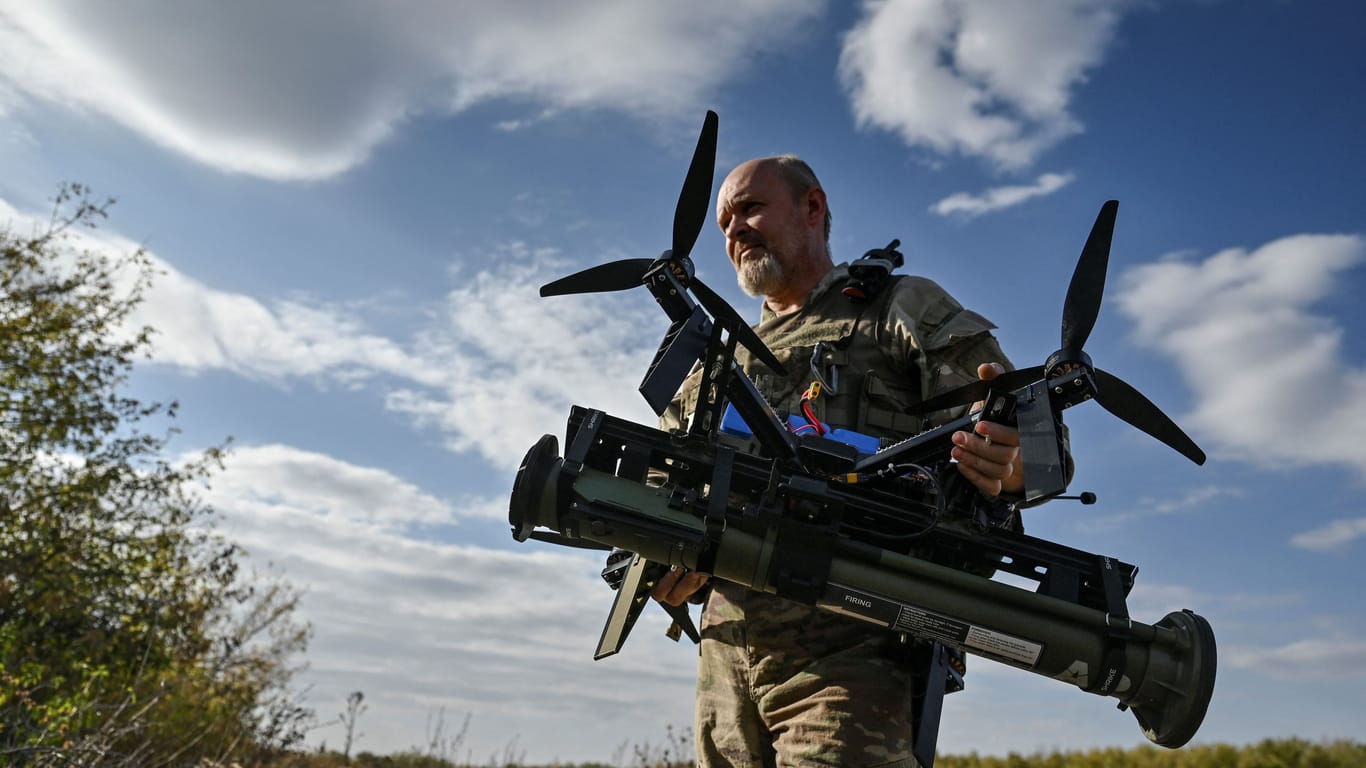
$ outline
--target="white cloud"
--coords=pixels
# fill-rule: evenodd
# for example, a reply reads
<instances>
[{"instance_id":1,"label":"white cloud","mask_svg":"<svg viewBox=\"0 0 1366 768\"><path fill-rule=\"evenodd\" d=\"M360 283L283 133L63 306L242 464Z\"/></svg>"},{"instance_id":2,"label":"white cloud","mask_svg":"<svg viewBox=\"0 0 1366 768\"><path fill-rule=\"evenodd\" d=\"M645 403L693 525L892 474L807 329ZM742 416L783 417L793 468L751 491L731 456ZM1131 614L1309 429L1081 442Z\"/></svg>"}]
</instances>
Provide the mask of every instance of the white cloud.
<instances>
[{"instance_id":1,"label":"white cloud","mask_svg":"<svg viewBox=\"0 0 1366 768\"><path fill-rule=\"evenodd\" d=\"M400 389L388 395L388 407L413 416L419 423L441 428L455 451L475 449L498 466L513 468L533 442L545 432L561 433L571 403L597 408L633 421L653 423L654 418L635 389L669 323L642 289L622 293L539 297L536 286L561 276L561 271L547 272L554 260L519 243L509 243L491 261L499 266L461 280L461 286L450 292L437 322L422 334L413 347L422 351L426 366L447 372L438 387Z\"/></svg>"},{"instance_id":2,"label":"white cloud","mask_svg":"<svg viewBox=\"0 0 1366 768\"><path fill-rule=\"evenodd\" d=\"M152 341L154 361L193 371L222 368L249 378L277 381L290 377L327 375L344 382L367 378L377 373L399 374L422 380L434 380L438 375L393 341L365 331L363 322L340 306L310 303L303 300L277 300L268 305L250 296L215 290L157 260L158 275L134 321L157 329Z\"/></svg>"},{"instance_id":3,"label":"white cloud","mask_svg":"<svg viewBox=\"0 0 1366 768\"><path fill-rule=\"evenodd\" d=\"M325 455L279 445L235 447L229 454L224 469L215 476L213 493L234 499L237 504L282 505L305 510L316 516L341 523L369 526L382 530L396 530L411 524L436 524L453 522L457 514L456 508L383 470L356 466Z\"/></svg>"},{"instance_id":4,"label":"white cloud","mask_svg":"<svg viewBox=\"0 0 1366 768\"><path fill-rule=\"evenodd\" d=\"M930 207L930 211L942 216L959 215L965 218L971 218L1017 205L1034 198L1049 195L1070 183L1074 178L1072 174L1045 173L1041 175L1030 185L1017 185L997 187L980 194L957 193L941 200Z\"/></svg>"},{"instance_id":5,"label":"white cloud","mask_svg":"<svg viewBox=\"0 0 1366 768\"><path fill-rule=\"evenodd\" d=\"M571 404L594 407L637 422L652 423L654 418L634 389L669 324L642 289L635 292L540 298L537 287L566 272L554 252L513 242L497 247L491 258L470 259L471 263L491 263L492 268L456 278L460 284L432 313L436 319L409 339L397 341L367 332L363 320L334 305L312 306L293 301L276 301L269 306L251 297L213 290L164 265L135 321L157 327L154 361L193 371L221 369L273 382L303 376L354 385L371 381L389 409L444 434L452 451L477 453L503 468L514 468L525 452L544 432L561 433Z\"/></svg>"},{"instance_id":6,"label":"white cloud","mask_svg":"<svg viewBox=\"0 0 1366 768\"><path fill-rule=\"evenodd\" d=\"M896 132L910 146L926 147L938 153L958 153L982 157L1007 170L1027 166L1044 150L1083 127L1068 111L1071 92L1100 61L1127 0L1039 0L1025 4L1010 0L865 0L863 18L845 36L840 62L840 73L859 124Z\"/></svg>"},{"instance_id":7,"label":"white cloud","mask_svg":"<svg viewBox=\"0 0 1366 768\"><path fill-rule=\"evenodd\" d=\"M1313 314L1313 305L1342 283L1344 273L1366 260L1366 242L1358 235L1303 235L1282 238L1252 250L1229 248L1201 261L1174 258L1128 270L1121 276L1115 302L1135 323L1138 342L1173 358L1196 398L1192 413L1177 420L1197 432L1223 456L1266 466L1340 465L1366 473L1366 445L1355 437L1366 428L1366 370L1344 357L1341 326L1330 318Z\"/></svg>"},{"instance_id":8,"label":"white cloud","mask_svg":"<svg viewBox=\"0 0 1366 768\"><path fill-rule=\"evenodd\" d=\"M654 417L635 389L669 323L644 291L540 298L537 287L568 272L554 251L512 242L497 247L491 257L467 260L495 266L458 279L460 284L433 313L437 319L404 343L368 332L363 319L338 306L280 300L267 304L252 297L209 288L149 253L157 275L132 320L133 327L153 326L153 362L195 372L217 369L276 383L299 377L381 388L386 407L444 433L452 451L475 451L501 468L513 468L541 434L562 432L571 403L597 408L636 422L654 423ZM136 245L116 234L73 232L72 247L116 257L136 251ZM19 229L40 226L40 219L19 213L0 199L0 219ZM132 273L124 281L131 289Z\"/></svg>"},{"instance_id":9,"label":"white cloud","mask_svg":"<svg viewBox=\"0 0 1366 768\"><path fill-rule=\"evenodd\" d=\"M457 112L494 99L530 99L532 116L548 108L609 108L649 118L695 109L706 94L754 57L786 45L823 9L824 0L715 0L683 4L640 3L629 0L566 2L405 2L397 5L369 0L333 3L321 14L312 6L274 3L181 3L174 14L156 3L26 2L0 0L0 111L25 97L107 117L160 145L216 168L279 179L322 179L358 164L404 120L425 112Z\"/></svg>"},{"instance_id":10,"label":"white cloud","mask_svg":"<svg viewBox=\"0 0 1366 768\"><path fill-rule=\"evenodd\" d=\"M398 375L423 383L437 383L441 376L393 341L367 332L361 319L342 306L312 302L302 299L273 301L268 304L250 296L216 290L177 270L154 253L145 252L154 279L130 320L130 328L153 327L151 346L152 362L175 366L191 372L215 369L227 370L248 378L278 382L291 377L328 376L334 380L353 383L380 374ZM63 246L68 253L89 252L117 261L139 251L139 245L111 231L71 229ZM47 218L24 213L0 199L0 224L20 233L43 231ZM132 291L138 273L130 269L119 275L123 292Z\"/></svg>"},{"instance_id":11,"label":"white cloud","mask_svg":"<svg viewBox=\"0 0 1366 768\"><path fill-rule=\"evenodd\" d=\"M1126 600L1130 615L1141 621L1148 623L1155 623L1169 613L1186 609L1198 609L1202 606L1211 605L1212 599L1210 595L1186 585L1166 583L1154 583L1140 578L1136 581L1132 591Z\"/></svg>"},{"instance_id":12,"label":"white cloud","mask_svg":"<svg viewBox=\"0 0 1366 768\"><path fill-rule=\"evenodd\" d=\"M467 507L433 498L387 472L279 445L236 448L206 494L218 513L220 532L247 549L254 563L270 563L290 582L305 587L298 618L312 623L314 635L299 684L309 689L308 701L324 720L340 709L351 690L363 690L369 708L360 730L375 735L358 743L360 748L390 753L424 743L424 722L442 708L455 720L474 712L470 743L477 755L498 749L520 735L557 745L559 757L601 761L621 737L623 719L642 722L639 712L658 712L660 735L665 725L686 723L690 708L695 654L661 638L667 619L658 611L646 612L622 654L607 661L591 662L592 651L613 595L598 575L602 555L529 543L514 552L419 537L409 525L447 522ZM506 518L494 523L478 512L461 520L507 534ZM336 745L336 730L312 735ZM533 755L544 762L556 755Z\"/></svg>"},{"instance_id":13,"label":"white cloud","mask_svg":"<svg viewBox=\"0 0 1366 768\"><path fill-rule=\"evenodd\" d=\"M1245 495L1244 490L1238 487L1207 485L1187 490L1179 497L1144 497L1134 500L1130 509L1114 514L1088 516L1077 521L1076 526L1084 531L1103 531L1112 530L1122 525L1159 516L1172 515L1202 510L1208 503L1224 497L1239 498Z\"/></svg>"},{"instance_id":14,"label":"white cloud","mask_svg":"<svg viewBox=\"0 0 1366 768\"><path fill-rule=\"evenodd\" d=\"M1283 679L1304 680L1308 679L1329 680L1366 677L1366 642L1354 637L1325 639L1307 639L1272 648L1235 647L1221 652L1221 659L1233 667Z\"/></svg>"},{"instance_id":15,"label":"white cloud","mask_svg":"<svg viewBox=\"0 0 1366 768\"><path fill-rule=\"evenodd\" d=\"M1354 519L1340 519L1332 521L1326 525L1296 534L1292 537L1291 544L1297 547L1313 551L1344 551L1350 543L1366 536L1366 518L1356 518Z\"/></svg>"}]
</instances>

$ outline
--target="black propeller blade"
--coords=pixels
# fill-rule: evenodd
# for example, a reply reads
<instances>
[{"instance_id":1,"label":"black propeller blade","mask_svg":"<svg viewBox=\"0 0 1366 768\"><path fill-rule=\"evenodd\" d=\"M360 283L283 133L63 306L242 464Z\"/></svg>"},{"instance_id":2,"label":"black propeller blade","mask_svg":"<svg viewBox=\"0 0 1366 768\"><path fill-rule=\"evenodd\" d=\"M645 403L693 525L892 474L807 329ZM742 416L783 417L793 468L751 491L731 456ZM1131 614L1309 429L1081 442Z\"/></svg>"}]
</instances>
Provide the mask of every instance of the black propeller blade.
<instances>
[{"instance_id":1,"label":"black propeller blade","mask_svg":"<svg viewBox=\"0 0 1366 768\"><path fill-rule=\"evenodd\" d=\"M705 224L709 208L717 143L719 119L715 112L708 110L676 207L673 227L672 250L664 257L676 261L686 259ZM644 275L657 260L633 257L588 268L542 286L539 293L543 297L583 293L620 291L640 286Z\"/></svg>"},{"instance_id":2,"label":"black propeller blade","mask_svg":"<svg viewBox=\"0 0 1366 768\"><path fill-rule=\"evenodd\" d=\"M983 400L990 390L1012 391L1044 378L1044 366L1035 366L1030 368L1009 371L991 380L978 380L941 394L912 406L913 413L929 413L943 409L966 405Z\"/></svg>"},{"instance_id":3,"label":"black propeller blade","mask_svg":"<svg viewBox=\"0 0 1366 768\"><path fill-rule=\"evenodd\" d=\"M707 220L711 202L712 181L714 176L719 120L716 112L708 111L676 207L671 258L677 260L687 258ZM701 305L762 362L777 373L785 375L784 367L751 329L748 323L719 295L694 276L687 283Z\"/></svg>"},{"instance_id":4,"label":"black propeller blade","mask_svg":"<svg viewBox=\"0 0 1366 768\"><path fill-rule=\"evenodd\" d=\"M672 258L681 259L689 255L707 219L711 201L711 194L718 137L719 118L715 112L708 110L675 210L672 246Z\"/></svg>"},{"instance_id":5,"label":"black propeller blade","mask_svg":"<svg viewBox=\"0 0 1366 768\"><path fill-rule=\"evenodd\" d=\"M541 287L540 292L542 297L583 293L618 291L640 286L645 273L655 261L651 259L633 258L606 263L592 267L556 280Z\"/></svg>"},{"instance_id":6,"label":"black propeller blade","mask_svg":"<svg viewBox=\"0 0 1366 768\"><path fill-rule=\"evenodd\" d=\"M1093 369L1093 376L1096 383L1096 401L1110 413L1168 445L1198 465L1204 465L1206 454L1168 417L1154 404L1138 391L1120 379L1100 369Z\"/></svg>"},{"instance_id":7,"label":"black propeller blade","mask_svg":"<svg viewBox=\"0 0 1366 768\"><path fill-rule=\"evenodd\" d=\"M676 206L673 225L672 248L657 259L636 258L620 260L592 267L556 280L541 287L539 294L543 297L572 294L626 290L641 285L646 274L661 261L669 263L675 274L719 324L735 337L736 341L751 351L755 357L777 373L786 375L785 368L740 315L720 296L694 276L689 255L705 225L710 207L718 138L719 118L715 112L708 110Z\"/></svg>"},{"instance_id":8,"label":"black propeller blade","mask_svg":"<svg viewBox=\"0 0 1366 768\"><path fill-rule=\"evenodd\" d=\"M696 278L692 278L691 287L701 304L716 318L719 323L735 336L738 343L750 350L755 357L779 375L786 375L786 369L746 322L725 300Z\"/></svg>"},{"instance_id":9,"label":"black propeller blade","mask_svg":"<svg viewBox=\"0 0 1366 768\"><path fill-rule=\"evenodd\" d=\"M1095 323L1102 301L1109 255L1118 206L1118 200L1110 200L1103 205L1080 256L1064 301L1061 334L1061 350L1067 353L1080 353Z\"/></svg>"},{"instance_id":10,"label":"black propeller blade","mask_svg":"<svg viewBox=\"0 0 1366 768\"><path fill-rule=\"evenodd\" d=\"M1135 389L1114 375L1093 367L1083 348L1095 324L1102 302L1110 249L1119 201L1110 200L1103 205L1079 258L1064 301L1061 329L1061 348L1050 357L1045 365L1005 373L989 381L977 381L925 401L913 407L913 412L922 413L973 403L984 399L991 389L1012 391L1039 380L1061 375L1080 366L1090 371L1094 385L1094 399L1110 413L1171 447L1196 464L1203 464L1206 458L1202 450L1168 417L1155 405Z\"/></svg>"}]
</instances>

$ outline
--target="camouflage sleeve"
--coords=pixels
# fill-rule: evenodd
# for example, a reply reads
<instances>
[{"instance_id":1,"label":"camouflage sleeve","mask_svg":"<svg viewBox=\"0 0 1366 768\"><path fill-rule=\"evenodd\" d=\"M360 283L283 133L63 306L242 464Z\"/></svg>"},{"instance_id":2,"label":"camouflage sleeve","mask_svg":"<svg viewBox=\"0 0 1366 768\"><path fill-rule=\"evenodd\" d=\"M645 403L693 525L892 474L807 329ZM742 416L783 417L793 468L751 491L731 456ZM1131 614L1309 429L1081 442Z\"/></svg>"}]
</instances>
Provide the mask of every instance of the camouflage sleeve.
<instances>
[{"instance_id":1,"label":"camouflage sleeve","mask_svg":"<svg viewBox=\"0 0 1366 768\"><path fill-rule=\"evenodd\" d=\"M939 285L925 278L911 277L901 281L907 286L893 300L889 307L887 323L908 368L920 372L923 400L976 381L978 364L997 362L1010 371L1015 369L990 331L997 327L984 317L963 307ZM943 424L965 414L970 405L964 405L956 408L941 410L926 416L931 424ZM1063 424L1062 434L1066 478L1070 482L1075 469L1067 427Z\"/></svg>"},{"instance_id":2,"label":"camouflage sleeve","mask_svg":"<svg viewBox=\"0 0 1366 768\"><path fill-rule=\"evenodd\" d=\"M676 396L666 408L664 412L658 417L658 428L663 431L671 431L684 429L684 417L682 411L682 399Z\"/></svg>"},{"instance_id":3,"label":"camouflage sleeve","mask_svg":"<svg viewBox=\"0 0 1366 768\"><path fill-rule=\"evenodd\" d=\"M996 362L1011 370L1013 366L990 331L997 327L982 315L965 308L934 281L913 275L899 282L896 293L889 305L885 326L891 338L890 348L895 362L910 375L919 377L920 400L927 399L978 380L977 368L980 364ZM930 422L937 425L964 413L965 407L941 411L930 415Z\"/></svg>"},{"instance_id":4,"label":"camouflage sleeve","mask_svg":"<svg viewBox=\"0 0 1366 768\"><path fill-rule=\"evenodd\" d=\"M698 397L698 388L701 382L701 372L699 367L695 365L693 369L681 384L679 390L664 411L658 418L658 429L663 431L686 430Z\"/></svg>"}]
</instances>

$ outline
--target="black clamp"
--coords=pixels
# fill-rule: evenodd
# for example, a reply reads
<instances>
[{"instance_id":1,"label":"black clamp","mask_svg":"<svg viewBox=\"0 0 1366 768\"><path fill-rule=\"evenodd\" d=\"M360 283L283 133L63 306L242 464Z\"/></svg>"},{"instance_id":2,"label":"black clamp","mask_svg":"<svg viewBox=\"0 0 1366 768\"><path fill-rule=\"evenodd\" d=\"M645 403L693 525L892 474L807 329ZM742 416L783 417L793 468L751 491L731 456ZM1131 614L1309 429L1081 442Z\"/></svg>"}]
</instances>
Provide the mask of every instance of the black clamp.
<instances>
[{"instance_id":1,"label":"black clamp","mask_svg":"<svg viewBox=\"0 0 1366 768\"><path fill-rule=\"evenodd\" d=\"M1107 642L1099 673L1083 690L1101 695L1109 695L1117 688L1123 676L1128 641L1133 639L1132 625L1125 600L1125 590L1115 560L1107 556L1099 556L1100 572L1106 605L1105 617L1108 633ZM1121 702L1120 709L1125 708Z\"/></svg>"},{"instance_id":2,"label":"black clamp","mask_svg":"<svg viewBox=\"0 0 1366 768\"><path fill-rule=\"evenodd\" d=\"M704 519L704 535L695 570L709 574L714 572L716 556L722 534L725 530L730 488L735 455L735 448L719 444L715 458Z\"/></svg>"}]
</instances>

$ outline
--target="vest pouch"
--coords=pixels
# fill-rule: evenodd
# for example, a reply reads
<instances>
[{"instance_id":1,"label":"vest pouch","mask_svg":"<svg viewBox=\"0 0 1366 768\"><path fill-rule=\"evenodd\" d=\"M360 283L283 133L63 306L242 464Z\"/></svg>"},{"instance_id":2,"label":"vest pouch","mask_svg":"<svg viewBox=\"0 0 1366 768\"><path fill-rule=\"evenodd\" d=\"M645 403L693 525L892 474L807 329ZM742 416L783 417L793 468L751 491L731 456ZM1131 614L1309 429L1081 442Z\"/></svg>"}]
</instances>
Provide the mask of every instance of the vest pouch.
<instances>
[{"instance_id":1,"label":"vest pouch","mask_svg":"<svg viewBox=\"0 0 1366 768\"><path fill-rule=\"evenodd\" d=\"M875 436L899 440L923 431L923 416L907 413L907 409L918 401L908 388L889 385L876 370L868 370L863 374L862 391L858 404L857 430Z\"/></svg>"}]
</instances>

